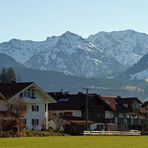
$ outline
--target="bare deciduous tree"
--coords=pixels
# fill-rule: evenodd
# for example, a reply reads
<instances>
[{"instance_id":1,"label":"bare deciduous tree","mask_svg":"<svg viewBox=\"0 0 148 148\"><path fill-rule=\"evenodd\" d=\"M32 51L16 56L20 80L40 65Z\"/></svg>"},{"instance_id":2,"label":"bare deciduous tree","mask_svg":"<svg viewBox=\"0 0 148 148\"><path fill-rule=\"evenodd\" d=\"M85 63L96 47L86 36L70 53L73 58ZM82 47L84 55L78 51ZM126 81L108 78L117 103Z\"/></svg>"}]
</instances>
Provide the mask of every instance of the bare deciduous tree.
<instances>
[{"instance_id":1,"label":"bare deciduous tree","mask_svg":"<svg viewBox=\"0 0 148 148\"><path fill-rule=\"evenodd\" d=\"M54 128L52 129L56 131L57 132L65 130L64 129L65 121L61 116L57 115L50 115L49 119L51 120L48 122L52 122L52 125L49 126L54 126L51 128Z\"/></svg>"}]
</instances>

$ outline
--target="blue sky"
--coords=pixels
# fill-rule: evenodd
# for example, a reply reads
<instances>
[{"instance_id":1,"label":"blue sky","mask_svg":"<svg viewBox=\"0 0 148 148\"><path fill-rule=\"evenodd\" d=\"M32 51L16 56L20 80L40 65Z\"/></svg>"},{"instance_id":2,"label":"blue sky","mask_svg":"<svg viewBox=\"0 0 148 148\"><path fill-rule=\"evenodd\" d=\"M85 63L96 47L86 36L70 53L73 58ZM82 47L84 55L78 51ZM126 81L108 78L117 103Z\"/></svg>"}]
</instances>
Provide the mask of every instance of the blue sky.
<instances>
[{"instance_id":1,"label":"blue sky","mask_svg":"<svg viewBox=\"0 0 148 148\"><path fill-rule=\"evenodd\" d=\"M23 39L38 40L45 40L49 36L56 35L60 35L67 31L73 32L85 37L89 36L90 34L94 34L100 31L111 31L118 30L133 29L137 31L142 32L148 33L148 0L0 0L0 42L7 41L13 38Z\"/></svg>"}]
</instances>

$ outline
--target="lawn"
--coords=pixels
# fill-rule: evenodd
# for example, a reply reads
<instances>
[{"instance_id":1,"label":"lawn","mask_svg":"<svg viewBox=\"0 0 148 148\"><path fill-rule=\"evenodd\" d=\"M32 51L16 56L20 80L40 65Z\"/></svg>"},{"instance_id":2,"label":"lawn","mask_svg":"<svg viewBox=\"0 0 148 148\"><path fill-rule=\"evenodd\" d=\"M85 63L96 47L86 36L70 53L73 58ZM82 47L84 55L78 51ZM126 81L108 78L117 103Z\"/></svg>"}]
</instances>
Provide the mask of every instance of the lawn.
<instances>
[{"instance_id":1,"label":"lawn","mask_svg":"<svg viewBox=\"0 0 148 148\"><path fill-rule=\"evenodd\" d=\"M0 138L0 148L147 148L148 146L148 136L68 136L58 137L55 136L51 137L42 137L14 138Z\"/></svg>"}]
</instances>

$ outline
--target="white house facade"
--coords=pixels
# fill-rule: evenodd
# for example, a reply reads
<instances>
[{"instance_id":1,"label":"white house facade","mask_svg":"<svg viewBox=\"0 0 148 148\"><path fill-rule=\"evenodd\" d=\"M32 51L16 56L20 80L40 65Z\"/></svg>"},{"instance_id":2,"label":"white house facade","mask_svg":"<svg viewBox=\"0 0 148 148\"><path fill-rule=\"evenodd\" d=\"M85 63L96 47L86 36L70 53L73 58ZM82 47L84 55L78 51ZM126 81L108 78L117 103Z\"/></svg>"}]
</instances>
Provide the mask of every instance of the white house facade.
<instances>
[{"instance_id":1,"label":"white house facade","mask_svg":"<svg viewBox=\"0 0 148 148\"><path fill-rule=\"evenodd\" d=\"M16 91L20 86L20 90L19 88L17 93L16 93L8 99L7 100L7 101L9 105L8 109L9 108L13 105L16 105L21 106L22 103L24 107L24 110L20 117L22 122L23 122L25 128L31 130L36 130L47 129L48 127L48 103L52 103L57 102L45 92L38 86L34 83L28 83L28 86L27 83L16 83L14 84L9 84L13 87L10 87L10 89L14 89L16 86ZM3 104L3 109L1 106L1 109L5 110L4 109L4 105ZM21 85L23 86L24 84L24 87L21 87ZM8 83L7 85L9 85ZM13 90L12 91L13 93Z\"/></svg>"}]
</instances>

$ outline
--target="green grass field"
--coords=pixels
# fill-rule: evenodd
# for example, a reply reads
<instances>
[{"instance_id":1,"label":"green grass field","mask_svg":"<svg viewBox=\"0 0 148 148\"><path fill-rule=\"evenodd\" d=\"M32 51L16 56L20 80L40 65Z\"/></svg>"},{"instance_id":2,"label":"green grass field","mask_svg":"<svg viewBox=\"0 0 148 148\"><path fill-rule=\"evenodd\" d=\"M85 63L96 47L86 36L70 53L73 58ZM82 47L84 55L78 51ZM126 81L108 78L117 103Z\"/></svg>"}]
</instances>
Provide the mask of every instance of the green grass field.
<instances>
[{"instance_id":1,"label":"green grass field","mask_svg":"<svg viewBox=\"0 0 148 148\"><path fill-rule=\"evenodd\" d=\"M42 137L14 138L0 138L0 148L147 148L148 146L148 136L68 136L58 137L55 136L51 137Z\"/></svg>"}]
</instances>

